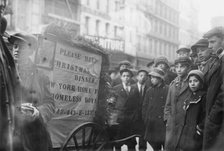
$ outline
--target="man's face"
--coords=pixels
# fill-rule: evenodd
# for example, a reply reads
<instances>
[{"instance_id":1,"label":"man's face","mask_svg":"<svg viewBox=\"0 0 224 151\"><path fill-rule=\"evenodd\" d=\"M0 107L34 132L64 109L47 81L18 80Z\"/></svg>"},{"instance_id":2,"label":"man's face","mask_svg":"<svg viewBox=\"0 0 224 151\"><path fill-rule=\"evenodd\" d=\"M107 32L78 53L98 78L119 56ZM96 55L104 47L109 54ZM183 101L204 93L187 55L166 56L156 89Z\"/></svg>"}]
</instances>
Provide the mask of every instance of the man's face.
<instances>
[{"instance_id":1,"label":"man's face","mask_svg":"<svg viewBox=\"0 0 224 151\"><path fill-rule=\"evenodd\" d=\"M196 48L197 54L199 61L205 61L209 59L212 52L210 48L209 50L207 47L198 47Z\"/></svg>"},{"instance_id":2,"label":"man's face","mask_svg":"<svg viewBox=\"0 0 224 151\"><path fill-rule=\"evenodd\" d=\"M144 84L148 77L146 72L142 71L143 72L139 72L137 76L137 79L140 84Z\"/></svg>"},{"instance_id":3,"label":"man's face","mask_svg":"<svg viewBox=\"0 0 224 151\"><path fill-rule=\"evenodd\" d=\"M121 76L121 79L123 83L128 84L130 80L131 76L132 75L128 72L123 72Z\"/></svg>"},{"instance_id":4,"label":"man's face","mask_svg":"<svg viewBox=\"0 0 224 151\"><path fill-rule=\"evenodd\" d=\"M190 55L190 53L186 51L179 51L177 55L179 57L189 57Z\"/></svg>"},{"instance_id":5,"label":"man's face","mask_svg":"<svg viewBox=\"0 0 224 151\"><path fill-rule=\"evenodd\" d=\"M223 39L219 37L215 36L211 36L213 37L209 37L208 40L209 44L208 48L209 48L216 52L218 49L222 47L223 48L224 48L223 45Z\"/></svg>"},{"instance_id":6,"label":"man's face","mask_svg":"<svg viewBox=\"0 0 224 151\"><path fill-rule=\"evenodd\" d=\"M185 77L187 75L189 67L188 69L188 66L181 63L177 63L175 66L175 68L176 72L179 77Z\"/></svg>"}]
</instances>

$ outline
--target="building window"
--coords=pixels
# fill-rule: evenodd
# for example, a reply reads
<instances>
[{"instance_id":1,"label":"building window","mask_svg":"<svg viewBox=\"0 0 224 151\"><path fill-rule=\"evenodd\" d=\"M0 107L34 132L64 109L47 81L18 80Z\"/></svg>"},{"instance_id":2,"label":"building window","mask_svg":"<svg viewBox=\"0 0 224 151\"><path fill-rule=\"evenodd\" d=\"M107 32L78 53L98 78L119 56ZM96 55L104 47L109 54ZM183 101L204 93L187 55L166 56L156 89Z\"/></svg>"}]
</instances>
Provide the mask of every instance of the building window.
<instances>
[{"instance_id":1,"label":"building window","mask_svg":"<svg viewBox=\"0 0 224 151\"><path fill-rule=\"evenodd\" d=\"M90 19L87 15L85 18L85 33L88 34L89 34L89 21Z\"/></svg>"},{"instance_id":2,"label":"building window","mask_svg":"<svg viewBox=\"0 0 224 151\"><path fill-rule=\"evenodd\" d=\"M86 5L89 6L90 4L90 0L86 0Z\"/></svg>"},{"instance_id":3,"label":"building window","mask_svg":"<svg viewBox=\"0 0 224 151\"><path fill-rule=\"evenodd\" d=\"M106 3L106 12L109 13L109 2L111 1L107 0Z\"/></svg>"},{"instance_id":4,"label":"building window","mask_svg":"<svg viewBox=\"0 0 224 151\"><path fill-rule=\"evenodd\" d=\"M96 6L99 11L100 8L100 0L96 0Z\"/></svg>"},{"instance_id":5,"label":"building window","mask_svg":"<svg viewBox=\"0 0 224 151\"><path fill-rule=\"evenodd\" d=\"M119 1L115 1L115 11L118 11L119 9Z\"/></svg>"},{"instance_id":6,"label":"building window","mask_svg":"<svg viewBox=\"0 0 224 151\"><path fill-rule=\"evenodd\" d=\"M118 30L117 26L114 26L114 36L116 39L117 36L117 31L118 33L117 29Z\"/></svg>"},{"instance_id":7,"label":"building window","mask_svg":"<svg viewBox=\"0 0 224 151\"><path fill-rule=\"evenodd\" d=\"M105 26L105 35L108 36L109 34L109 30L110 26L109 23L106 23Z\"/></svg>"},{"instance_id":8,"label":"building window","mask_svg":"<svg viewBox=\"0 0 224 151\"><path fill-rule=\"evenodd\" d=\"M96 33L97 37L99 35L99 31L100 21L98 20L96 20L96 31L95 29Z\"/></svg>"}]
</instances>

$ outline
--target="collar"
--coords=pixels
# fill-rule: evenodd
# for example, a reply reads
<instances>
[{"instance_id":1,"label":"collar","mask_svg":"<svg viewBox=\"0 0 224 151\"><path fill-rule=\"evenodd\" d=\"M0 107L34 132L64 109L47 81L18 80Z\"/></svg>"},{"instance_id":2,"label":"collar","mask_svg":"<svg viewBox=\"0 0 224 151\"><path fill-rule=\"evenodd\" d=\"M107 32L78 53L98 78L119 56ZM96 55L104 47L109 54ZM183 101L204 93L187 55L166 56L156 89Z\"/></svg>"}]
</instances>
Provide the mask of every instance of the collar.
<instances>
[{"instance_id":1,"label":"collar","mask_svg":"<svg viewBox=\"0 0 224 151\"><path fill-rule=\"evenodd\" d=\"M223 54L224 56L224 53L223 49L218 52L217 53L219 59L222 58Z\"/></svg>"}]
</instances>

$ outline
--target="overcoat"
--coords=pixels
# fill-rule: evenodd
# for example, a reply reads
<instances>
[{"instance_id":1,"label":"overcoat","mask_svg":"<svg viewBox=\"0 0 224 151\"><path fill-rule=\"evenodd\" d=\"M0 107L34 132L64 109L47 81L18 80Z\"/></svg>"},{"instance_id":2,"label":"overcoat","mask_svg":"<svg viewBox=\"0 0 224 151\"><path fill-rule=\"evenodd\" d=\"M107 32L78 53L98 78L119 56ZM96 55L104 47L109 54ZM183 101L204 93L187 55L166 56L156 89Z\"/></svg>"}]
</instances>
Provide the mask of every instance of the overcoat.
<instances>
[{"instance_id":1,"label":"overcoat","mask_svg":"<svg viewBox=\"0 0 224 151\"><path fill-rule=\"evenodd\" d=\"M166 123L166 130L165 147L166 151L175 151L181 134L182 129L176 127L182 127L184 124L185 115L184 113L185 111L183 110L184 102L187 99L185 98L189 98L191 94L191 92L188 88L188 84L187 79L184 79L181 83L179 77L176 77L171 83L169 87L168 93L164 110L164 120Z\"/></svg>"},{"instance_id":2,"label":"overcoat","mask_svg":"<svg viewBox=\"0 0 224 151\"><path fill-rule=\"evenodd\" d=\"M196 92L193 92L191 96L185 100L183 108L184 111L185 109L184 115L185 113L184 120L184 125L180 125L176 128L182 129L181 135L179 140L178 141L178 148L183 150L186 151L198 151L202 150L203 129L204 125L205 113L205 98L206 94L205 91L202 91L200 90ZM198 130L198 134L197 132Z\"/></svg>"},{"instance_id":3,"label":"overcoat","mask_svg":"<svg viewBox=\"0 0 224 151\"><path fill-rule=\"evenodd\" d=\"M219 151L223 150L224 146L224 94L224 58L223 54L224 52L222 52L219 56L215 57L206 67L205 65L205 70L204 72L206 81L205 81L207 86L206 105L206 116L204 133L203 142L203 150L210 151L214 150Z\"/></svg>"},{"instance_id":4,"label":"overcoat","mask_svg":"<svg viewBox=\"0 0 224 151\"><path fill-rule=\"evenodd\" d=\"M163 84L158 87L150 87L148 88L143 102L142 111L142 117L144 120L145 126L146 128L144 136L145 140L146 140L150 143L151 142L156 142L160 143L165 141L165 124L163 120L163 113L166 99L168 91L168 86L164 84Z\"/></svg>"}]
</instances>

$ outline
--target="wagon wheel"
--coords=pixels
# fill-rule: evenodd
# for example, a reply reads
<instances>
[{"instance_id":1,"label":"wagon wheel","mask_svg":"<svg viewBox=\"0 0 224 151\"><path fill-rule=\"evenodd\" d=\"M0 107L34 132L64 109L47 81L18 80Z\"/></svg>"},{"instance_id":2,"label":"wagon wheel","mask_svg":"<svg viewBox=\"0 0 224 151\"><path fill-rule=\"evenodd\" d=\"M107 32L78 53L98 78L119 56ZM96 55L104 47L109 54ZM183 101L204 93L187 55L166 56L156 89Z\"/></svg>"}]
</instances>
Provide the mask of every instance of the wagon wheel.
<instances>
[{"instance_id":1,"label":"wagon wheel","mask_svg":"<svg viewBox=\"0 0 224 151\"><path fill-rule=\"evenodd\" d=\"M91 122L87 122L87 123L82 124L76 128L72 130L72 131L68 136L62 146L60 150L61 151L74 151L72 150L79 151L91 151L95 150L102 144L108 140L108 135L104 128L101 126L95 123Z\"/></svg>"}]
</instances>

